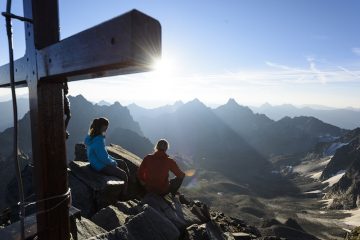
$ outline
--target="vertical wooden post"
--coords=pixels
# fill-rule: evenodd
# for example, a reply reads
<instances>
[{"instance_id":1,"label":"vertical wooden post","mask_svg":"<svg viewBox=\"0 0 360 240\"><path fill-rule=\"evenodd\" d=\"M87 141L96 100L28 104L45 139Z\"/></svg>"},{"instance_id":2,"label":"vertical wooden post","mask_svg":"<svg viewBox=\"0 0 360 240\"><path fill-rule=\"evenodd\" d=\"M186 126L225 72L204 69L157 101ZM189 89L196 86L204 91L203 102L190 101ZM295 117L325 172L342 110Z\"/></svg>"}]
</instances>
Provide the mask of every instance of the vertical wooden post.
<instances>
[{"instance_id":1,"label":"vertical wooden post","mask_svg":"<svg viewBox=\"0 0 360 240\"><path fill-rule=\"evenodd\" d=\"M31 121L32 128L33 154L37 200L45 199L64 194L68 191L67 167L65 137L63 95L63 88L62 82L66 79L49 79L40 83L36 71L33 75L33 81L29 81L29 89ZM40 201L37 205L37 224L38 236L40 240L61 240L70 239L69 226L69 201L65 197L61 197L46 201ZM41 49L59 41L59 27L58 4L57 0L27 0L23 1L32 6L23 6L32 8L33 24L33 36L36 49Z\"/></svg>"},{"instance_id":2,"label":"vertical wooden post","mask_svg":"<svg viewBox=\"0 0 360 240\"><path fill-rule=\"evenodd\" d=\"M45 199L54 196L61 195L67 192L68 188L66 155L65 146L65 132L63 116L63 96L61 83L47 83L39 84L37 91L38 103L38 113L37 128L38 134L37 142L39 151L37 155L37 159L34 161L37 190L37 199ZM39 239L49 239L60 240L69 239L69 201L62 197L49 201L42 202L38 204L38 213L37 218Z\"/></svg>"}]
</instances>

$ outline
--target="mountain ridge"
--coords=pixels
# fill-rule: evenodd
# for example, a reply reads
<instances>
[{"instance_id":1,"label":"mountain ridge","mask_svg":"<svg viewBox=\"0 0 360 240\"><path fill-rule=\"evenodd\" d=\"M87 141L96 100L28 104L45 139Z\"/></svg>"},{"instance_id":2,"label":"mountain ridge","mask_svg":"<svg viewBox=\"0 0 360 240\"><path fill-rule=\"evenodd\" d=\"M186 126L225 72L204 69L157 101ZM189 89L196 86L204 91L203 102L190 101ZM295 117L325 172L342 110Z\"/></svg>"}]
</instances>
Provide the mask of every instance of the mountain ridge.
<instances>
[{"instance_id":1,"label":"mountain ridge","mask_svg":"<svg viewBox=\"0 0 360 240\"><path fill-rule=\"evenodd\" d=\"M259 107L250 107L254 112L266 114L270 119L278 120L286 116L292 117L303 116L312 116L317 118L323 121L342 128L347 129L354 129L360 126L360 112L358 109L350 108L330 108L332 107L315 108L314 106L310 106L298 107L291 104L276 105L272 105L267 102Z\"/></svg>"}]
</instances>

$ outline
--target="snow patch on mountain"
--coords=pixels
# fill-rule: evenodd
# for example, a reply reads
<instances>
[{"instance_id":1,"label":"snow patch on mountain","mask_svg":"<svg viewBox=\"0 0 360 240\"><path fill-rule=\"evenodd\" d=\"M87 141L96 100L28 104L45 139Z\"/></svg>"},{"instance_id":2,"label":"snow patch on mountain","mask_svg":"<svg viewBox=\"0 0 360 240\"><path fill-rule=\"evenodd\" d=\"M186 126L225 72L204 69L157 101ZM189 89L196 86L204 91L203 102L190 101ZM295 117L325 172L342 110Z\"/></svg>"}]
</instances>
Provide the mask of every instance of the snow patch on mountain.
<instances>
[{"instance_id":1,"label":"snow patch on mountain","mask_svg":"<svg viewBox=\"0 0 360 240\"><path fill-rule=\"evenodd\" d=\"M328 179L322 182L323 183L327 183L329 187L330 187L337 183L345 173L346 171L344 170L339 171L336 175L335 175Z\"/></svg>"}]
</instances>

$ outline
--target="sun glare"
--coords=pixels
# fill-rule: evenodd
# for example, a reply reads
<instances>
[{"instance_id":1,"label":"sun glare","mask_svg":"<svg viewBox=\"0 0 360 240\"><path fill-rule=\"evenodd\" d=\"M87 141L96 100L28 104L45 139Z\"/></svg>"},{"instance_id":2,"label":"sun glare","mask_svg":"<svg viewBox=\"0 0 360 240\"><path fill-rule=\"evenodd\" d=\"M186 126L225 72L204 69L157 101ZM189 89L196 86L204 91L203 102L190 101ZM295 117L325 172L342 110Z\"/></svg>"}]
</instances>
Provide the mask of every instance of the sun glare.
<instances>
[{"instance_id":1,"label":"sun glare","mask_svg":"<svg viewBox=\"0 0 360 240\"><path fill-rule=\"evenodd\" d=\"M167 58L164 58L164 57L160 59L157 59L154 61L153 68L155 72L156 73L160 75L171 75L175 69L174 70L174 65L172 60Z\"/></svg>"}]
</instances>

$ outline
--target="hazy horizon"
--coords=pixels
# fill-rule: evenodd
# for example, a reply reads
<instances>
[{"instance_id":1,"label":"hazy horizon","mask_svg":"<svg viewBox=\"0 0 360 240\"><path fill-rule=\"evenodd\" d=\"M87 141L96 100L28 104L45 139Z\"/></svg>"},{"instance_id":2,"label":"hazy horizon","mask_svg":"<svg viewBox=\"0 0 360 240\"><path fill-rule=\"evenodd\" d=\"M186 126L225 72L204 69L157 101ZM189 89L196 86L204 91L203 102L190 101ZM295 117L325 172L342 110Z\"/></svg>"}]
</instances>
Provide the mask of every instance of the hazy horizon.
<instances>
[{"instance_id":1,"label":"hazy horizon","mask_svg":"<svg viewBox=\"0 0 360 240\"><path fill-rule=\"evenodd\" d=\"M89 97L81 93L75 95L70 93L68 96L77 97L75 96L81 95L87 100L94 104L98 104L104 102L109 104L113 104L118 101L122 106L126 106L134 104L143 108L149 109L153 109L161 107L168 105L172 105L178 102L186 103L191 101L195 99L199 100L207 106L213 108L226 104L230 99L234 99L239 105L248 107L252 108L258 108L264 105L269 104L273 107L284 106L289 105L293 106L297 108L302 108L307 107L318 110L325 110L344 109L348 109L356 111L360 111L360 108L355 107L351 106L341 107L337 107L328 105L312 104L296 104L285 102L280 104L269 102L264 102L259 104L251 105L241 102L237 99L233 97L228 97L225 101L221 102L208 102L196 97L187 100L181 99L176 100L167 102L162 102L151 104L150 105L146 102L142 103L143 102L138 102L125 100L125 101L110 99L105 98L100 100ZM0 102L5 102L11 100L11 96L2 95L4 96L0 96ZM28 93L21 93L17 95L17 99L24 99L28 98Z\"/></svg>"}]
</instances>

